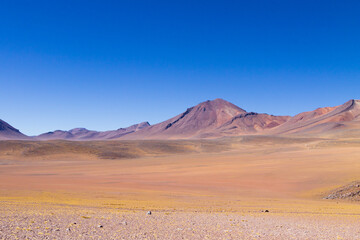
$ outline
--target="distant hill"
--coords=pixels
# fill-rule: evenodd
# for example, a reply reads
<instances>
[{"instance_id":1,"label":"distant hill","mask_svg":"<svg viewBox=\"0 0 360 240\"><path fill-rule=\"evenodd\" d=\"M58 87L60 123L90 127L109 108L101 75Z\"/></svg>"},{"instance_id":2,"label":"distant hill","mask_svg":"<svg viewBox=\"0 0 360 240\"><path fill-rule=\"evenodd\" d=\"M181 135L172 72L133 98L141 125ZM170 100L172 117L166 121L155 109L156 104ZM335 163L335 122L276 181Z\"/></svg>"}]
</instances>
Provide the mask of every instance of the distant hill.
<instances>
[{"instance_id":1,"label":"distant hill","mask_svg":"<svg viewBox=\"0 0 360 240\"><path fill-rule=\"evenodd\" d=\"M360 124L360 100L351 100L341 105L336 107L331 107L319 108L313 111L305 112L299 114L291 118L283 124L275 128L268 133L275 134L312 134L329 133L329 132L344 128L351 125L356 126L356 122Z\"/></svg>"},{"instance_id":2,"label":"distant hill","mask_svg":"<svg viewBox=\"0 0 360 240\"><path fill-rule=\"evenodd\" d=\"M89 130L85 128L75 128L68 131L58 130L51 132L45 133L38 136L34 137L34 139L41 140L53 140L57 139L68 140L107 140L119 138L125 135L133 133L139 130L151 125L147 122L141 122L143 123L136 124L126 128L120 128L116 130L106 131L101 132L97 131Z\"/></svg>"},{"instance_id":3,"label":"distant hill","mask_svg":"<svg viewBox=\"0 0 360 240\"><path fill-rule=\"evenodd\" d=\"M26 139L30 138L20 132L19 130L13 127L4 121L0 119L0 140L17 139Z\"/></svg>"}]
</instances>

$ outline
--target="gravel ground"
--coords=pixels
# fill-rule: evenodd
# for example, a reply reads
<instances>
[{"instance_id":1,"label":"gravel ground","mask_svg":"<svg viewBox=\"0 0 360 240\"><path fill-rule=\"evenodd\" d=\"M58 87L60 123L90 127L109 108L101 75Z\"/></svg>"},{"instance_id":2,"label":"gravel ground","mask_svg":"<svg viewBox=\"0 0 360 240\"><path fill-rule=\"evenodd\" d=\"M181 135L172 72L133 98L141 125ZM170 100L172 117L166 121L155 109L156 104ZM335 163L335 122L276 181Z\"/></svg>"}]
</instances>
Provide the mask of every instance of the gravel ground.
<instances>
[{"instance_id":1,"label":"gravel ground","mask_svg":"<svg viewBox=\"0 0 360 240\"><path fill-rule=\"evenodd\" d=\"M272 213L228 213L155 211L149 216L146 211L137 211L109 209L88 207L71 207L67 206L45 207L24 206L0 203L0 239L360 239L359 215L293 214L284 215Z\"/></svg>"}]
</instances>

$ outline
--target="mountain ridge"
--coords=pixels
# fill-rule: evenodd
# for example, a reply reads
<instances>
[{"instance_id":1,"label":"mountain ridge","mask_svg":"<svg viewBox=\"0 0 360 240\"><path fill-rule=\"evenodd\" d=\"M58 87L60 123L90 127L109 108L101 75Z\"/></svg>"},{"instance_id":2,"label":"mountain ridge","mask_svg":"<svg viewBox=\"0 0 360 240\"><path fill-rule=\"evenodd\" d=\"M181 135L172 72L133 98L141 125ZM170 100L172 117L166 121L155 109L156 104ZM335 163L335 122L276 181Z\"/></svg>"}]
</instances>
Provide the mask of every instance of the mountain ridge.
<instances>
[{"instance_id":1,"label":"mountain ridge","mask_svg":"<svg viewBox=\"0 0 360 240\"><path fill-rule=\"evenodd\" d=\"M255 135L283 135L294 134L296 135L329 133L343 129L351 130L352 129L360 129L360 100L352 99L340 105L333 107L323 107L310 111L303 112L293 116L276 116L264 113L248 112L241 108L223 99L217 98L218 99L204 101L165 121L152 125L147 122L138 123L125 128L120 128L115 130L103 131L99 131L89 130L85 128L74 128L67 131L62 130L58 130L41 134L37 136L31 137L24 135L20 131L4 121L0 119L0 140L9 140L13 139L30 140L73 140L80 141L103 140L115 140L162 139L183 139L214 138L228 136Z\"/></svg>"},{"instance_id":2,"label":"mountain ridge","mask_svg":"<svg viewBox=\"0 0 360 240\"><path fill-rule=\"evenodd\" d=\"M28 137L17 129L12 126L6 122L0 119L0 140L4 140L21 139L27 139Z\"/></svg>"},{"instance_id":3,"label":"mountain ridge","mask_svg":"<svg viewBox=\"0 0 360 240\"><path fill-rule=\"evenodd\" d=\"M85 128L76 128L66 131L62 130L58 130L51 132L44 133L34 137L34 139L39 140L54 140L58 139L69 140L107 140L117 138L137 131L140 129L150 126L149 122L143 122L141 123L135 124L125 128L120 128L116 130L103 131L99 131L89 130Z\"/></svg>"},{"instance_id":4,"label":"mountain ridge","mask_svg":"<svg viewBox=\"0 0 360 240\"><path fill-rule=\"evenodd\" d=\"M312 111L300 113L291 118L289 121L278 127L274 129L269 133L275 134L298 133L311 132L315 133L319 131L326 126L332 128L329 126L339 127L341 123L351 121L359 117L360 115L360 100L352 99L341 105L333 107L318 108ZM316 123L319 127L318 130L314 129ZM309 117L309 115L313 115L313 117Z\"/></svg>"}]
</instances>

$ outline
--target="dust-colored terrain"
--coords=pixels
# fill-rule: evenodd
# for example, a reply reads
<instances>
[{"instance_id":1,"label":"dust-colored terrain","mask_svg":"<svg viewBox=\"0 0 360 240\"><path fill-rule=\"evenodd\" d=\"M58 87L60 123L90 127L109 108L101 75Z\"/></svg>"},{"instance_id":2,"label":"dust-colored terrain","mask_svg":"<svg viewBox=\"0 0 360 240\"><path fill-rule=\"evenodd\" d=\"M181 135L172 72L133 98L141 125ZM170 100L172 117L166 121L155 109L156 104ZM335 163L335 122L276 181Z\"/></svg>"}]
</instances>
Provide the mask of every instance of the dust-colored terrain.
<instances>
[{"instance_id":1,"label":"dust-colored terrain","mask_svg":"<svg viewBox=\"0 0 360 240\"><path fill-rule=\"evenodd\" d=\"M171 140L75 142L63 141L0 141L0 239L92 239L156 239L355 239L359 238L360 204L350 199L323 199L338 189L360 179L360 139L350 134L343 134L343 138L250 136L236 137L211 140ZM151 209L152 215L146 214Z\"/></svg>"}]
</instances>

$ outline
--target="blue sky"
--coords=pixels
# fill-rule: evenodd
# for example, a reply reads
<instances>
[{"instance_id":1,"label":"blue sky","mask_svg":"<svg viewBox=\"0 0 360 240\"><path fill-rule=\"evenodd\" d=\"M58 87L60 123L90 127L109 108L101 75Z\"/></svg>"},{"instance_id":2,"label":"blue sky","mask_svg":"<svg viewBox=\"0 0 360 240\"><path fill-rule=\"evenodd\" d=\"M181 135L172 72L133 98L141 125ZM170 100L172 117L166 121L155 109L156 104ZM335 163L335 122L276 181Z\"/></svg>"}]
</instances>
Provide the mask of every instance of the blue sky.
<instances>
[{"instance_id":1,"label":"blue sky","mask_svg":"<svg viewBox=\"0 0 360 240\"><path fill-rule=\"evenodd\" d=\"M165 120L184 111L189 107L208 99L223 98L249 111L264 112L277 115L291 115L323 106L335 106L354 98L359 98L360 80L360 1L275 1L155 1L64 1L30 1L2 0L0 4L0 118L8 122L26 134L33 135L57 129L70 129L76 127L84 127L97 130L115 129L147 120L152 124Z\"/></svg>"}]
</instances>

